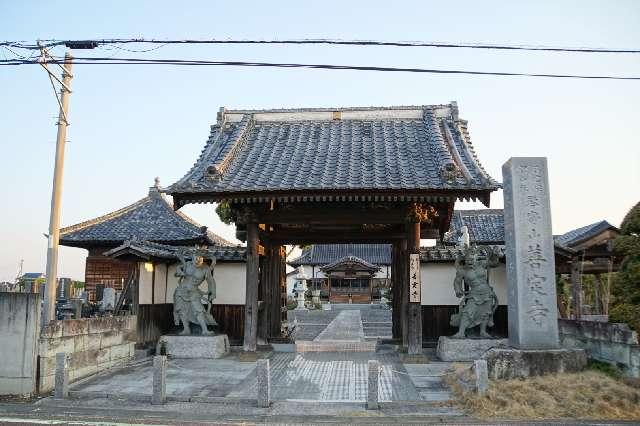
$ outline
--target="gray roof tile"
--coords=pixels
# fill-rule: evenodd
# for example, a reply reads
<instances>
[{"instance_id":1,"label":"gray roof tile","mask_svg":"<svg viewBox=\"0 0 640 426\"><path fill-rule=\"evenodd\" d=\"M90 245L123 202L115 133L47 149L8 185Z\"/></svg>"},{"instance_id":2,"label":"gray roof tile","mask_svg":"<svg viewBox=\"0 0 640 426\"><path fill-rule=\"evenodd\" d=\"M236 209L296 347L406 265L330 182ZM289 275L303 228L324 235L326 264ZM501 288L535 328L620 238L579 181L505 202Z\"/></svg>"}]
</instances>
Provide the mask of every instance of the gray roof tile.
<instances>
[{"instance_id":1,"label":"gray roof tile","mask_svg":"<svg viewBox=\"0 0 640 426\"><path fill-rule=\"evenodd\" d=\"M116 258L126 255L132 255L137 256L143 259L152 258L171 260L178 260L177 256L178 252L196 252L194 247L175 246L157 243L149 241L140 241L136 239L132 239L124 242L119 246L104 253L104 255ZM215 257L217 261L246 261L246 248L239 246L228 246L212 246L205 249L197 249L197 253L211 257Z\"/></svg>"},{"instance_id":2,"label":"gray roof tile","mask_svg":"<svg viewBox=\"0 0 640 426\"><path fill-rule=\"evenodd\" d=\"M605 220L597 222L572 230L560 235L554 236L555 240L559 243L565 246L571 247L600 233L609 229L618 230L618 229Z\"/></svg>"},{"instance_id":3,"label":"gray roof tile","mask_svg":"<svg viewBox=\"0 0 640 426\"><path fill-rule=\"evenodd\" d=\"M443 116L442 108L453 109L452 105L414 107L419 115L413 117L388 115L381 118L347 119L303 119L306 111L323 111L322 109L289 111L287 119L255 119L270 111L231 111L237 116L241 114L239 121L226 122L223 118L215 125L198 161L184 177L167 189L168 193L186 196L195 193L216 194L221 197L226 193L383 189L410 190L464 190L493 191L500 185L485 172L474 152L466 128L466 122L457 118L457 113ZM444 170L452 166L455 173L451 177ZM340 109L344 113L353 109Z\"/></svg>"},{"instance_id":4,"label":"gray roof tile","mask_svg":"<svg viewBox=\"0 0 640 426\"><path fill-rule=\"evenodd\" d=\"M230 246L230 242L211 232L184 214L173 209L172 203L161 194L157 187L151 187L148 196L128 206L100 217L61 229L60 234L60 245L85 247L103 244L120 244L131 238L174 244L190 244L197 243Z\"/></svg>"},{"instance_id":5,"label":"gray roof tile","mask_svg":"<svg viewBox=\"0 0 640 426\"><path fill-rule=\"evenodd\" d=\"M471 243L480 244L504 244L504 214L502 209L480 209L478 210L455 210L451 222L449 230L445 235L444 240L445 244L456 244L458 238L461 233L462 226L467 226Z\"/></svg>"},{"instance_id":6,"label":"gray roof tile","mask_svg":"<svg viewBox=\"0 0 640 426\"><path fill-rule=\"evenodd\" d=\"M327 265L339 259L351 256L356 257L370 264L377 265L391 265L391 246L388 244L316 244L305 248L300 256L292 261L288 262L290 266L309 265Z\"/></svg>"}]
</instances>

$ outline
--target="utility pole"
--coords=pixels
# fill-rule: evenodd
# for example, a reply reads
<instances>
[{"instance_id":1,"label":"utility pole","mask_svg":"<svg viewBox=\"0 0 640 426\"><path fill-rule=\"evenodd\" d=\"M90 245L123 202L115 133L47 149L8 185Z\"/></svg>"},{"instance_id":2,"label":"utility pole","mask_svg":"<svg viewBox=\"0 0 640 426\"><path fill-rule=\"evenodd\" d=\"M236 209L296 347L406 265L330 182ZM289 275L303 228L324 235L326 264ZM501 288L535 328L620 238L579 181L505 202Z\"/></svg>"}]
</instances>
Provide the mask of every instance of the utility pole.
<instances>
[{"instance_id":1,"label":"utility pole","mask_svg":"<svg viewBox=\"0 0 640 426\"><path fill-rule=\"evenodd\" d=\"M45 65L41 63L48 72L50 78L54 78L61 83L60 97L58 101L60 107L59 111L54 172L48 240L46 275L46 288L44 310L44 325L55 319L57 275L60 218L62 187L65 147L68 122L68 108L72 75L72 56L68 51L65 56L62 81L58 80ZM46 59L46 50L43 49L43 58Z\"/></svg>"}]
</instances>

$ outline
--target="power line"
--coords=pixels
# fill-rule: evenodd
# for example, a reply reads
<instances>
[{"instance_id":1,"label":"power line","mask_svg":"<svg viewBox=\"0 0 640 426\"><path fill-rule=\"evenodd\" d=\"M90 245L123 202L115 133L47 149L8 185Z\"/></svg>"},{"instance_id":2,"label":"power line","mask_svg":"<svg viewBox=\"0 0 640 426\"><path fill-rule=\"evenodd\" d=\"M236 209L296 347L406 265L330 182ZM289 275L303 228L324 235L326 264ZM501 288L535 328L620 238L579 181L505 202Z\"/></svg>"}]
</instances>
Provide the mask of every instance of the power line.
<instances>
[{"instance_id":1,"label":"power line","mask_svg":"<svg viewBox=\"0 0 640 426\"><path fill-rule=\"evenodd\" d=\"M638 76L587 75L540 73L507 72L465 70L457 70L413 68L345 65L321 64L287 63L231 61L186 60L174 59L157 59L98 57L79 57L74 59L74 65L160 65L183 66L226 66L249 67L292 68L365 71L422 73L462 75L499 76L541 77L550 78L579 79L618 80L640 80ZM14 59L16 60L0 61L0 66L13 66L38 64L43 61ZM57 60L46 60L45 63L61 63Z\"/></svg>"},{"instance_id":2,"label":"power line","mask_svg":"<svg viewBox=\"0 0 640 426\"><path fill-rule=\"evenodd\" d=\"M255 44L278 45L332 45L365 46L410 47L451 48L515 51L528 51L570 53L581 53L636 54L640 53L640 49L577 47L537 46L469 43L430 42L418 41L393 41L359 40L328 39L324 38L316 39L286 39L282 40L272 39L246 39L242 40L234 39L184 39L164 40L137 38L139 39L110 39L76 40L59 40L55 39L41 40L42 45L46 47L64 46L71 47L92 44L96 47L100 45L141 43L170 45L175 44ZM38 46L27 42L9 41L2 41L0 46L7 46L19 48L37 50Z\"/></svg>"}]
</instances>

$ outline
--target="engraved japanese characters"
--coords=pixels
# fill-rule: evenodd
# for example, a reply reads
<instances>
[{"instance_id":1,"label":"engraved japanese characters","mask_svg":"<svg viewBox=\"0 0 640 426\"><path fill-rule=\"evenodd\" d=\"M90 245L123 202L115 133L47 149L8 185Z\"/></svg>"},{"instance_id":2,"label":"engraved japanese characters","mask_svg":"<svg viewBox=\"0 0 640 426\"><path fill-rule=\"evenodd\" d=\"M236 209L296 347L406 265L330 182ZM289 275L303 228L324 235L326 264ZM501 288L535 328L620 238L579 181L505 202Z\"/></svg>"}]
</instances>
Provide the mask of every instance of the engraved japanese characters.
<instances>
[{"instance_id":1,"label":"engraved japanese characters","mask_svg":"<svg viewBox=\"0 0 640 426\"><path fill-rule=\"evenodd\" d=\"M512 158L503 166L504 188L505 245L507 270L509 322L509 341L512 346L522 349L544 349L557 348L559 344L556 299L554 244L551 229L551 218L547 166L545 158L518 158Z\"/></svg>"}]
</instances>

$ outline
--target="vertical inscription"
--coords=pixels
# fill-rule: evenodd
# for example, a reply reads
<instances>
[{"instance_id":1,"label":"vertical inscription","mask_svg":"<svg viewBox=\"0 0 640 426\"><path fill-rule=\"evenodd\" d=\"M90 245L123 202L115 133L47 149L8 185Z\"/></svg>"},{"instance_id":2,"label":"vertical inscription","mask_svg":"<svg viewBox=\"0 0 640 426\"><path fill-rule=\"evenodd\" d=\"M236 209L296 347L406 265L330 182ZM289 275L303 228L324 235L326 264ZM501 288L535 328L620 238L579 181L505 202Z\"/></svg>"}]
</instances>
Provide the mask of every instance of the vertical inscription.
<instances>
[{"instance_id":1,"label":"vertical inscription","mask_svg":"<svg viewBox=\"0 0 640 426\"><path fill-rule=\"evenodd\" d=\"M509 289L509 335L512 345L523 348L550 348L558 346L554 251L553 238L551 232L551 217L546 162L545 158L512 158L503 167L505 194L505 240L507 263L507 278Z\"/></svg>"},{"instance_id":2,"label":"vertical inscription","mask_svg":"<svg viewBox=\"0 0 640 426\"><path fill-rule=\"evenodd\" d=\"M410 254L410 265L409 284L410 296L409 301L412 303L421 303L421 290L420 267L420 254Z\"/></svg>"}]
</instances>

